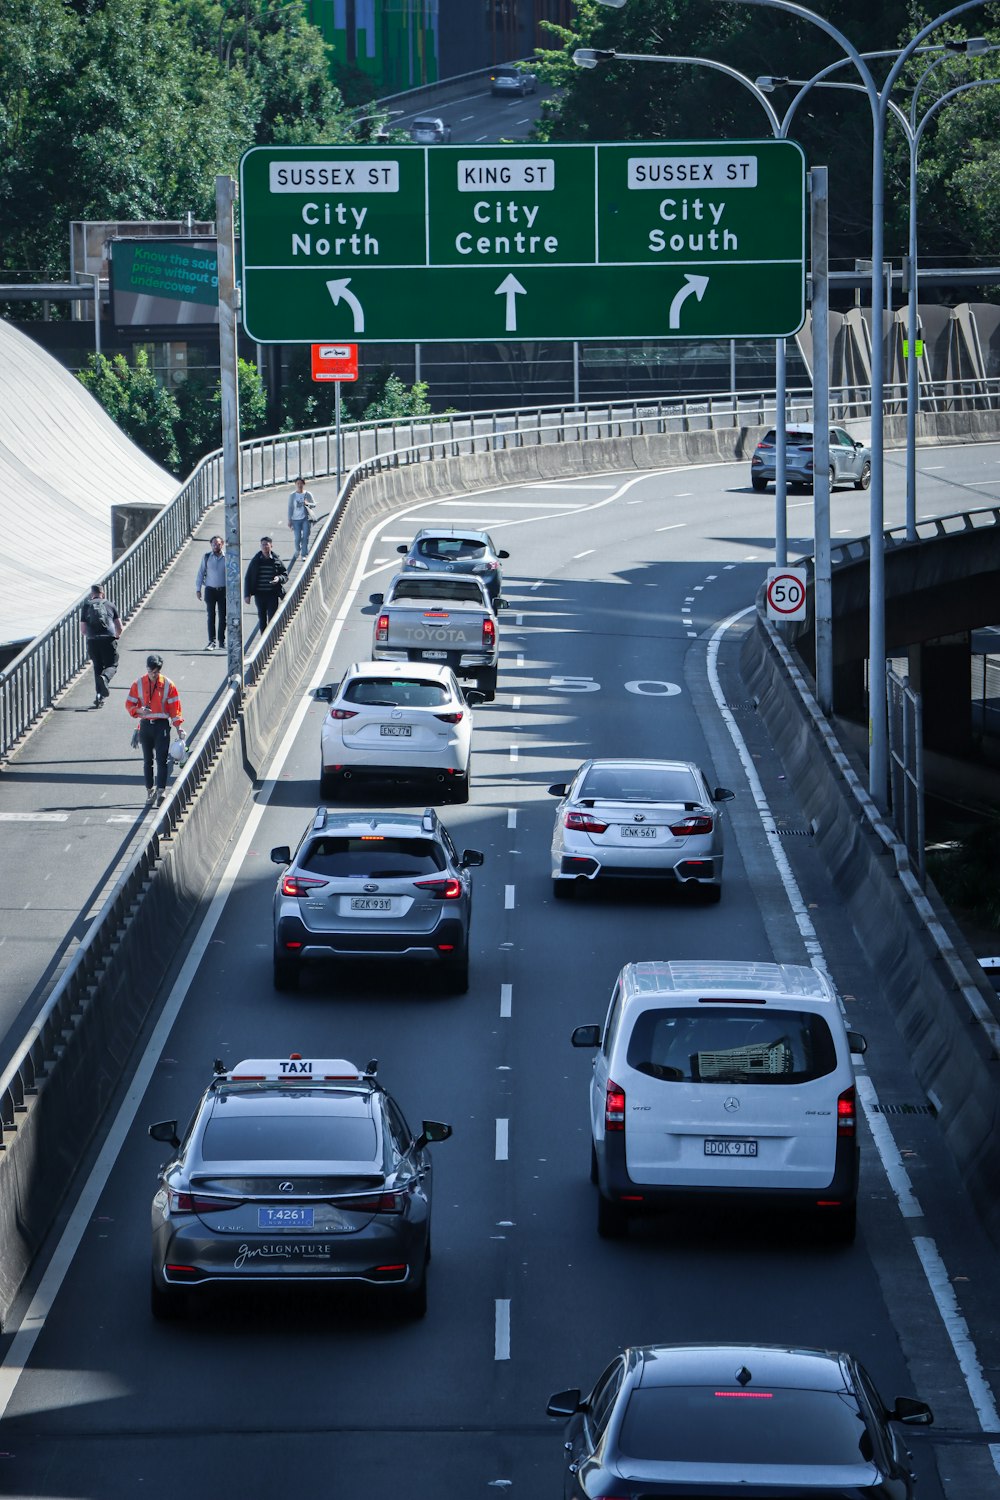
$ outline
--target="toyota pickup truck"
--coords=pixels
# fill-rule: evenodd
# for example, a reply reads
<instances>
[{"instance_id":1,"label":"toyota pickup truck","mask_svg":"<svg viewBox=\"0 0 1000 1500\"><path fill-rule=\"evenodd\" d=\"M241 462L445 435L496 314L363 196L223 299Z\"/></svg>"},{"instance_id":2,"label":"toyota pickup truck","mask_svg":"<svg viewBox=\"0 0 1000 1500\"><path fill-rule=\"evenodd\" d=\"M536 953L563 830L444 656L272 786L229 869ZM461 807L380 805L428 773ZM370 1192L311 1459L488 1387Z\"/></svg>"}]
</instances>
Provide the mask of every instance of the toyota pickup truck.
<instances>
[{"instance_id":1,"label":"toyota pickup truck","mask_svg":"<svg viewBox=\"0 0 1000 1500\"><path fill-rule=\"evenodd\" d=\"M498 654L498 624L496 611L507 606L501 597L493 605L486 587L476 575L404 574L394 576L385 594L372 594L369 601L378 611L373 630L372 658L379 661L416 660L437 662L451 667L458 677L473 680L490 702L496 694Z\"/></svg>"}]
</instances>

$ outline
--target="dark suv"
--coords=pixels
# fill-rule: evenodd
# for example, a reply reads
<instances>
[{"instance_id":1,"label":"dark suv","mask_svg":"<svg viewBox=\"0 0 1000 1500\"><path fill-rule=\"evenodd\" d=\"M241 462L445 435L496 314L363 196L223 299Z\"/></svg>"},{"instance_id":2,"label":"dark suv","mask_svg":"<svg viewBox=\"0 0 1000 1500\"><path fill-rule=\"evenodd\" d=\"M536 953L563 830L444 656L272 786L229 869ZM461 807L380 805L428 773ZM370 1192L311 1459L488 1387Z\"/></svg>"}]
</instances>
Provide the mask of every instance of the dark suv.
<instances>
[{"instance_id":1,"label":"dark suv","mask_svg":"<svg viewBox=\"0 0 1000 1500\"><path fill-rule=\"evenodd\" d=\"M364 812L334 813L320 807L293 856L288 845L271 849L272 862L288 867L279 879L274 896L274 985L280 992L297 988L303 963L318 959L400 958L439 964L455 994L467 992L472 891L471 867L483 865L483 853L466 848L460 857L451 838L432 808L421 814Z\"/></svg>"}]
</instances>

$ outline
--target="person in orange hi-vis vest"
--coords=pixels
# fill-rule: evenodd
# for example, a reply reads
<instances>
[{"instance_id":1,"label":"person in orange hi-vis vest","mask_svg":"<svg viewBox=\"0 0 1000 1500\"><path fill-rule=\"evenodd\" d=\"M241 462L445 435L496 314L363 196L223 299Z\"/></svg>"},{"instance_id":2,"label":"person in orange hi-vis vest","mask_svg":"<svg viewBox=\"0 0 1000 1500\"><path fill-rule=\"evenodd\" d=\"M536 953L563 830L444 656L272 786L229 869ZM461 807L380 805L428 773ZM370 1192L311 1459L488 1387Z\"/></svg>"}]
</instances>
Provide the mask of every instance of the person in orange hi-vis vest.
<instances>
[{"instance_id":1,"label":"person in orange hi-vis vest","mask_svg":"<svg viewBox=\"0 0 1000 1500\"><path fill-rule=\"evenodd\" d=\"M163 805L168 768L168 754L171 724L177 729L179 738L183 740L181 701L175 684L162 673L163 659L157 653L147 656L147 672L132 684L126 702L127 712L138 721L139 742L143 753L144 775L148 804ZM154 756L155 760L155 786L154 781Z\"/></svg>"}]
</instances>

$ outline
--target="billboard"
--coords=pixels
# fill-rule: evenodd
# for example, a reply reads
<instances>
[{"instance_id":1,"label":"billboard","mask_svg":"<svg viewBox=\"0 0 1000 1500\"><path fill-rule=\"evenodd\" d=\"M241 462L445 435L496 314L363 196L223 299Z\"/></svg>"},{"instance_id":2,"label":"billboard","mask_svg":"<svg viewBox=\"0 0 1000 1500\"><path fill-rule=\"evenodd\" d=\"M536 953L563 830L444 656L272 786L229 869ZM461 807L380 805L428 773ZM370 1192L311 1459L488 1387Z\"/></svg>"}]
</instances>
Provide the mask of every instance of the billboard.
<instances>
[{"instance_id":1,"label":"billboard","mask_svg":"<svg viewBox=\"0 0 1000 1500\"><path fill-rule=\"evenodd\" d=\"M142 326L209 325L218 324L218 289L217 244L215 237L193 239L116 239L111 242L110 285L112 322L119 329Z\"/></svg>"}]
</instances>

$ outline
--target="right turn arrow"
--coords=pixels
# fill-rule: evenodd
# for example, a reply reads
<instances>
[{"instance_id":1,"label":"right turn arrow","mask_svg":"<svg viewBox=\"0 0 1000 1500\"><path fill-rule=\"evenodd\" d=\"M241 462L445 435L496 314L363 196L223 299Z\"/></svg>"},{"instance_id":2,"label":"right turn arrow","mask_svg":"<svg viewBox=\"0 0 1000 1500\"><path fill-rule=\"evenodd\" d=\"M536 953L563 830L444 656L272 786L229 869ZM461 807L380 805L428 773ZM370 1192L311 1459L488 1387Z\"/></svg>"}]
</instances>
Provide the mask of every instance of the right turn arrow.
<instances>
[{"instance_id":1,"label":"right turn arrow","mask_svg":"<svg viewBox=\"0 0 1000 1500\"><path fill-rule=\"evenodd\" d=\"M669 329L677 329L680 325L680 311L685 302L693 293L700 302L709 283L709 277L689 274L685 276L685 284L676 294L671 303L669 313Z\"/></svg>"}]
</instances>

